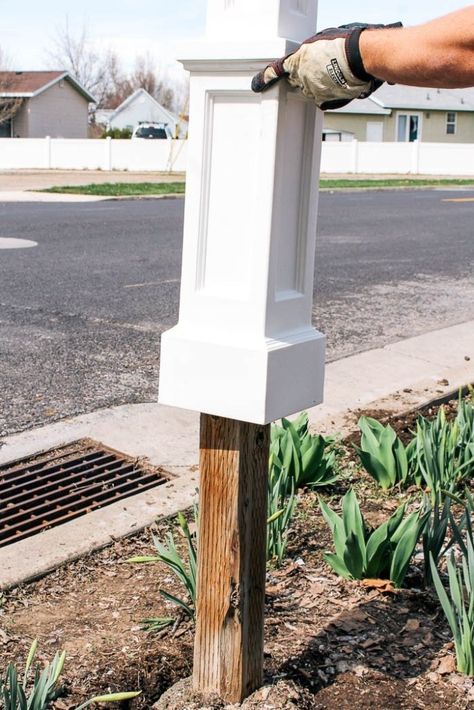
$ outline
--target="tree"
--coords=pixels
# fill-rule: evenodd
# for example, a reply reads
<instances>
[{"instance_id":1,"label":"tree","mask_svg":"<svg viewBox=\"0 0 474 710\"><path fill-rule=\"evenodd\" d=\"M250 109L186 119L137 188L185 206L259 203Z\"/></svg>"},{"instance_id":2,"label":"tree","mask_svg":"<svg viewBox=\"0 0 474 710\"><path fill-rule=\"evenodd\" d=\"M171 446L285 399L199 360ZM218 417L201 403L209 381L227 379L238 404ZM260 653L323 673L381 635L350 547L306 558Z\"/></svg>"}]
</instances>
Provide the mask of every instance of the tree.
<instances>
[{"instance_id":1,"label":"tree","mask_svg":"<svg viewBox=\"0 0 474 710\"><path fill-rule=\"evenodd\" d=\"M5 52L0 48L0 127L15 116L23 103L23 99L19 98L4 96L6 94L12 93L13 87L14 76L10 69L10 62Z\"/></svg>"},{"instance_id":2,"label":"tree","mask_svg":"<svg viewBox=\"0 0 474 710\"><path fill-rule=\"evenodd\" d=\"M104 102L108 108L117 108L124 100L138 89L143 88L161 104L170 110L174 110L178 107L176 85L159 66L151 55L147 53L136 58L134 66L131 72L126 74L122 69L118 58L114 54L112 63L114 71L110 73L110 89Z\"/></svg>"},{"instance_id":3,"label":"tree","mask_svg":"<svg viewBox=\"0 0 474 710\"><path fill-rule=\"evenodd\" d=\"M51 61L55 64L57 69L65 69L86 89L96 98L97 108L102 105L105 97L110 89L111 75L116 60L109 52L101 56L95 49L88 29L85 24L76 35L70 28L68 18L63 25L57 29L53 42L53 49L49 52Z\"/></svg>"},{"instance_id":4,"label":"tree","mask_svg":"<svg viewBox=\"0 0 474 710\"><path fill-rule=\"evenodd\" d=\"M186 103L188 93L187 80L179 82L160 66L149 53L137 56L132 71L125 71L117 54L110 50L101 53L97 51L87 27L83 26L76 34L72 31L66 18L65 23L57 29L53 42L55 47L48 53L57 68L63 68L71 73L96 99L96 108L116 108L137 89L143 88L161 104L172 111L181 111Z\"/></svg>"}]
</instances>

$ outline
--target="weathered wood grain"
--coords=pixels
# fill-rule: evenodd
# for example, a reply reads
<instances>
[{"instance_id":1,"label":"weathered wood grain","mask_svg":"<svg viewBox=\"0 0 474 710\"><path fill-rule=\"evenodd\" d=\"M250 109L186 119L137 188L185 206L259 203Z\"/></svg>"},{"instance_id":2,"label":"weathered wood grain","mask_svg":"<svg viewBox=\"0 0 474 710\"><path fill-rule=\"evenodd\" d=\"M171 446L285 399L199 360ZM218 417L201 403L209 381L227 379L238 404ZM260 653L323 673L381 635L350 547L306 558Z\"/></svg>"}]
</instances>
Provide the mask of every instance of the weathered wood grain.
<instances>
[{"instance_id":1,"label":"weathered wood grain","mask_svg":"<svg viewBox=\"0 0 474 710\"><path fill-rule=\"evenodd\" d=\"M267 482L270 427L251 424L203 414L201 418L199 554L197 601L197 620L193 679L194 689L202 693L216 693L228 702L239 702L261 685L263 670L263 634L266 556Z\"/></svg>"}]
</instances>

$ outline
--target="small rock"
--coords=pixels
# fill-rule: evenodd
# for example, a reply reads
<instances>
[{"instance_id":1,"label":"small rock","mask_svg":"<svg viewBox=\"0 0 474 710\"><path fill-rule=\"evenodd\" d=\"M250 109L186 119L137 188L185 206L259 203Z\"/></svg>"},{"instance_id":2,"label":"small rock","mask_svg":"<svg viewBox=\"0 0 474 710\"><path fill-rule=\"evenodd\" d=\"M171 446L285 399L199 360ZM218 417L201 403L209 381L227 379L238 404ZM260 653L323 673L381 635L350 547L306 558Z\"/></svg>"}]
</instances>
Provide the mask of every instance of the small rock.
<instances>
[{"instance_id":1,"label":"small rock","mask_svg":"<svg viewBox=\"0 0 474 710\"><path fill-rule=\"evenodd\" d=\"M434 683L438 683L440 680L440 675L437 675L439 674L435 672L431 672L427 674L427 677L430 681Z\"/></svg>"},{"instance_id":2,"label":"small rock","mask_svg":"<svg viewBox=\"0 0 474 710\"><path fill-rule=\"evenodd\" d=\"M402 654L394 654L393 659L396 662L408 662L409 659L405 656Z\"/></svg>"},{"instance_id":3,"label":"small rock","mask_svg":"<svg viewBox=\"0 0 474 710\"><path fill-rule=\"evenodd\" d=\"M436 672L440 675L445 675L453 673L456 671L456 665L454 657L452 655L448 655L441 659Z\"/></svg>"},{"instance_id":4,"label":"small rock","mask_svg":"<svg viewBox=\"0 0 474 710\"><path fill-rule=\"evenodd\" d=\"M403 633L403 631L412 632L418 630L420 627L420 621L417 619L411 618L413 619L408 619L405 626L402 630Z\"/></svg>"}]
</instances>

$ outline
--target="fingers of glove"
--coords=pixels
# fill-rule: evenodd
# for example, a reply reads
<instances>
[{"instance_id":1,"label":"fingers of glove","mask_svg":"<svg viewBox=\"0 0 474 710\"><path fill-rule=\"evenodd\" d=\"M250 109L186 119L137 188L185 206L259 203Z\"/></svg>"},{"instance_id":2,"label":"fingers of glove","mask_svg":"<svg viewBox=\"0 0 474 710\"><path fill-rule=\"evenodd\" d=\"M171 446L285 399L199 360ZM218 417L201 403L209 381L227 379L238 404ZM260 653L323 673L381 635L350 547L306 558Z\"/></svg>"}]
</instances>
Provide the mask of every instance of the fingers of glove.
<instances>
[{"instance_id":1,"label":"fingers of glove","mask_svg":"<svg viewBox=\"0 0 474 710\"><path fill-rule=\"evenodd\" d=\"M252 81L252 90L257 93L264 92L270 88L286 74L284 67L285 58L282 58L269 65L262 71L255 75Z\"/></svg>"}]
</instances>

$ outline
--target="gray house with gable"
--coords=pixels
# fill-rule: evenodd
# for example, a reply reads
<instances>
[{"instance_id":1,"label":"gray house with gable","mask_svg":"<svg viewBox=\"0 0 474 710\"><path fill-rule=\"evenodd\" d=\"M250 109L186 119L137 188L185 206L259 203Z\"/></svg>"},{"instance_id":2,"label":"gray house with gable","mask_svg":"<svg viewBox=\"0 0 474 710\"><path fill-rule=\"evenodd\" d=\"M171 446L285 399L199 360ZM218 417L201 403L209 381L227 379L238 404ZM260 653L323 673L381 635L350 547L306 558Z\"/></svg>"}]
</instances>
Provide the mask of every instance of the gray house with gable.
<instances>
[{"instance_id":1,"label":"gray house with gable","mask_svg":"<svg viewBox=\"0 0 474 710\"><path fill-rule=\"evenodd\" d=\"M0 73L0 105L12 106L12 115L0 123L0 137L41 138L48 136L55 138L88 138L89 105L94 102L94 97L75 79L66 71L5 71Z\"/></svg>"}]
</instances>

